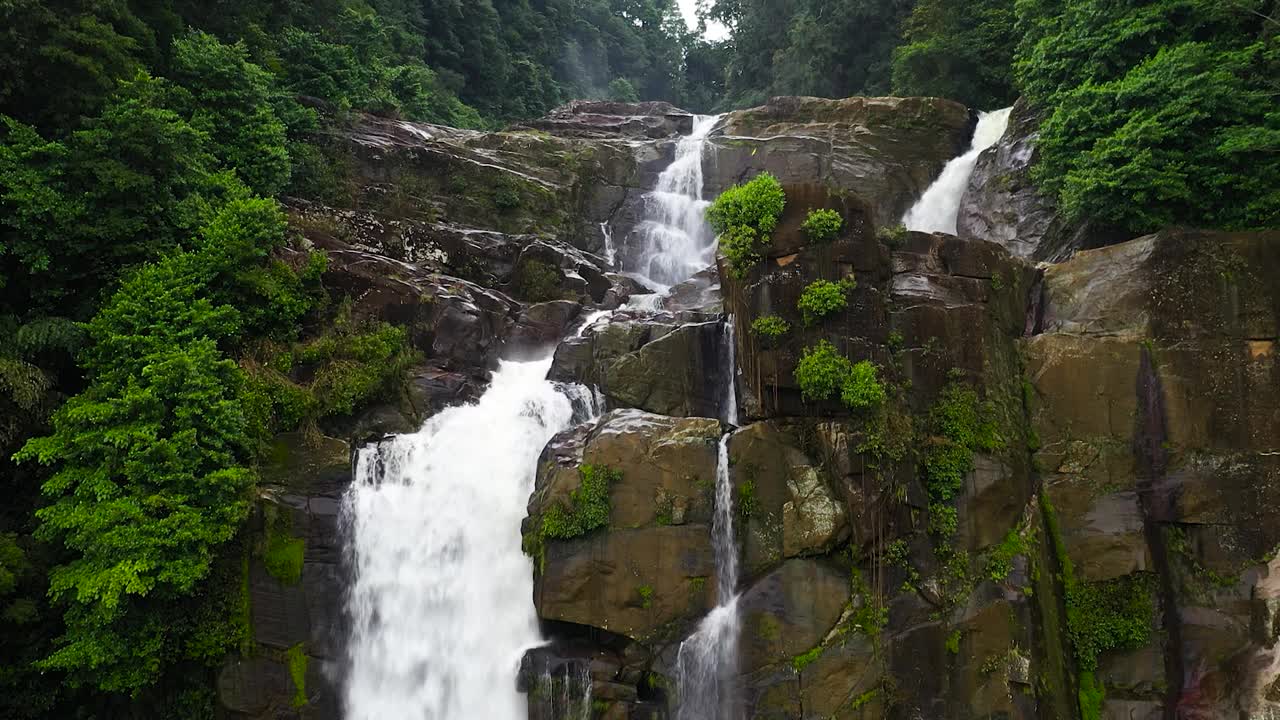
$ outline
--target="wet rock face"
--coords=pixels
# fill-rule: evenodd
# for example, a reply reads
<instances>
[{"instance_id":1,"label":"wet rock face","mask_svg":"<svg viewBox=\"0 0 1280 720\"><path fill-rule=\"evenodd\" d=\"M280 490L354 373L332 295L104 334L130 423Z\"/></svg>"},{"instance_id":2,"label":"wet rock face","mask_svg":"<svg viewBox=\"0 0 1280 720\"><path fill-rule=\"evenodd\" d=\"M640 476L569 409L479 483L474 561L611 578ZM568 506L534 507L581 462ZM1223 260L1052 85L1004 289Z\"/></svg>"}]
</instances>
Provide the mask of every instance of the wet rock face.
<instances>
[{"instance_id":1,"label":"wet rock face","mask_svg":"<svg viewBox=\"0 0 1280 720\"><path fill-rule=\"evenodd\" d=\"M671 315L628 319L621 313L613 320L602 320L579 337L568 339L557 348L550 376L554 380L597 386L604 395L610 407L635 408L663 415L724 417L727 398L727 372L725 368L728 350L722 324L716 320L681 324Z\"/></svg>"},{"instance_id":2,"label":"wet rock face","mask_svg":"<svg viewBox=\"0 0 1280 720\"><path fill-rule=\"evenodd\" d=\"M230 658L217 675L219 699L231 718L255 720L282 718L340 718L343 649L346 621L340 599L347 582L339 530L341 499L351 478L350 446L342 440L291 433L277 438L261 471L260 498L247 531L249 550L243 581L253 634L254 651L243 658ZM300 670L304 680L301 689L296 685L288 657L290 652L298 654L292 670Z\"/></svg>"},{"instance_id":3,"label":"wet rock face","mask_svg":"<svg viewBox=\"0 0 1280 720\"><path fill-rule=\"evenodd\" d=\"M1080 581L1097 588L1137 582L1150 596L1150 638L1100 654L1097 678L1106 685L1105 718L1135 713L1158 717L1174 706L1197 717L1266 717L1280 710L1272 688L1280 677L1276 628L1258 626L1255 619L1274 615L1277 566L1274 550L1280 543L1280 463L1276 463L1280 377L1271 351L1277 332L1277 295L1271 279L1280 260L1280 234L1238 234L1171 231L1080 254L1044 274L1045 332L1026 343L1027 375L1034 389L1031 415L1042 445L1035 455L1059 519L1063 547Z\"/></svg>"},{"instance_id":4,"label":"wet rock face","mask_svg":"<svg viewBox=\"0 0 1280 720\"><path fill-rule=\"evenodd\" d=\"M626 103L607 101L575 101L552 111L546 117L524 123L520 126L569 137L655 139L688 133L692 127L693 115L665 102Z\"/></svg>"}]
</instances>

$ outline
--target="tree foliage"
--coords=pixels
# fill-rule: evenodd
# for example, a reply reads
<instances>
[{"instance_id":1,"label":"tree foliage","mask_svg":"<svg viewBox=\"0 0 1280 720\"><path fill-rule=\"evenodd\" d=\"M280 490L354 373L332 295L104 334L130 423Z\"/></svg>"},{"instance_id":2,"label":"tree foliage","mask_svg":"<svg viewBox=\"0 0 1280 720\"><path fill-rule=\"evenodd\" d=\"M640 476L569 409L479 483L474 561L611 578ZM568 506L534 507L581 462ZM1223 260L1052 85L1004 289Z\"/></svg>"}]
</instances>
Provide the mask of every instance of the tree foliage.
<instances>
[{"instance_id":1,"label":"tree foliage","mask_svg":"<svg viewBox=\"0 0 1280 720\"><path fill-rule=\"evenodd\" d=\"M1015 44L1014 0L976 0L960 3L943 0L919 0L905 24L904 44L894 50L892 72L894 94L909 96L936 96L954 99L976 108L989 110L1011 105L1017 94L1013 85L1012 61Z\"/></svg>"},{"instance_id":2,"label":"tree foliage","mask_svg":"<svg viewBox=\"0 0 1280 720\"><path fill-rule=\"evenodd\" d=\"M283 237L283 220L273 201L248 199L231 202L205 227L196 249L173 253L130 274L115 295L87 325L90 343L82 358L90 385L53 414L53 434L29 441L16 458L53 466L54 472L42 487L49 504L38 511L40 538L66 548L68 560L50 570L50 596L67 604L66 631L56 652L42 665L69 672L74 680L112 691L135 691L156 681L167 647L181 638L139 616L148 601L172 600L189 594L209 573L219 547L235 536L247 511L253 444L241 405L243 374L223 350L247 328L238 306L251 303L252 287L243 283L244 272Z\"/></svg>"},{"instance_id":3,"label":"tree foliage","mask_svg":"<svg viewBox=\"0 0 1280 720\"><path fill-rule=\"evenodd\" d=\"M890 64L893 49L900 43L902 22L912 10L913 0L716 0L710 7L710 16L729 27L732 35L727 42L724 107L743 107L760 104L773 95L810 95L836 98L860 94L886 94L890 88Z\"/></svg>"},{"instance_id":4,"label":"tree foliage","mask_svg":"<svg viewBox=\"0 0 1280 720\"><path fill-rule=\"evenodd\" d=\"M1068 217L1077 221L1088 218L1137 234L1173 224L1234 228L1273 227L1280 218L1280 115L1275 102L1280 74L1280 28L1265 13L1274 9L1261 0L1209 3L1192 0L1166 0L1115 7L1100 0L1017 0L1017 18L1023 36L1015 62L1019 83L1031 103L1045 111L1033 177L1042 189L1056 196Z\"/></svg>"}]
</instances>

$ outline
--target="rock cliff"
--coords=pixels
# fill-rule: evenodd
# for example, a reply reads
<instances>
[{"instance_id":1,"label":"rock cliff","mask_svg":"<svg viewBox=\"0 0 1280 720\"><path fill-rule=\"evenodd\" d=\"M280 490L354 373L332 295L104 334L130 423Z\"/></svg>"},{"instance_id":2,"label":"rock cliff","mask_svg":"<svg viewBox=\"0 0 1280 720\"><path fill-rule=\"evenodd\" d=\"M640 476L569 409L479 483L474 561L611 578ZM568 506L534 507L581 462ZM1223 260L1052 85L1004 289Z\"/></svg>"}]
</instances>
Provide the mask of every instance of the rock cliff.
<instances>
[{"instance_id":1,"label":"rock cliff","mask_svg":"<svg viewBox=\"0 0 1280 720\"><path fill-rule=\"evenodd\" d=\"M404 325L423 356L401 398L300 436L281 436L255 518L245 583L257 648L228 662L218 684L223 707L232 718L341 718L345 584L340 515L352 449L388 433L409 431L442 407L475 397L497 358L556 352L550 378L597 387L607 407L599 420L562 432L543 452L524 530L536 580L534 601L550 644L526 658L532 718L543 719L536 667L581 668L592 677L594 718L661 718L676 700L675 651L717 599L710 529L719 437L726 431L742 570L738 689L749 718L1280 718L1280 374L1275 357L1280 299L1271 277L1280 269L1280 235L1170 231L1098 249L1067 230L1025 182L1034 126L1017 112L1005 140L981 159L959 218L962 238L888 230L948 160L965 146L974 121L964 107L941 99L781 99L723 117L710 135L704 170L707 197L766 169L783 181L788 206L763 262L741 279L704 272L672 292L655 311L624 307L640 288L605 259L607 226L625 258L649 190L693 118L668 105L577 104L521 129L483 134L369 118L332 141L333 183L289 204L293 228L330 255L327 282L349 293L355 313ZM851 360L875 363L885 400L870 411L805 398L794 376L799 360L822 340ZM546 536L540 519L572 505L587 466L611 472L605 526L571 537ZM844 310L807 325L796 303L810 282L855 280ZM835 209L844 221L840 236L816 246L799 229L808 210ZM774 339L752 332L753 321L768 315L785 319L791 330ZM742 405L737 428L725 424L730 379ZM590 313L619 310L577 331Z\"/></svg>"}]
</instances>

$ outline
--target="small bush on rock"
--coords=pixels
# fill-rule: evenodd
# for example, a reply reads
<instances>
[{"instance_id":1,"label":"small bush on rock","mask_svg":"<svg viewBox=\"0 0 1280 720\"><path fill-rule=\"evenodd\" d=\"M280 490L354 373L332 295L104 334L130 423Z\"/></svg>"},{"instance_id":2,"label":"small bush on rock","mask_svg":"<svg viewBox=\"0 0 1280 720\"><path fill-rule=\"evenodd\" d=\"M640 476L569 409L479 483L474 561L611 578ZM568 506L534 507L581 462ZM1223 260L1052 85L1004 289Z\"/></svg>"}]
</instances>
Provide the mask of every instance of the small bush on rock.
<instances>
[{"instance_id":1,"label":"small bush on rock","mask_svg":"<svg viewBox=\"0 0 1280 720\"><path fill-rule=\"evenodd\" d=\"M720 195L707 210L707 220L720 237L721 250L729 261L734 277L743 277L749 268L760 260L760 253L767 245L785 206L785 193L776 178L768 173L762 173L746 183L733 186Z\"/></svg>"},{"instance_id":2,"label":"small bush on rock","mask_svg":"<svg viewBox=\"0 0 1280 720\"><path fill-rule=\"evenodd\" d=\"M839 354L830 342L823 340L813 347L806 349L795 370L795 378L801 389L803 398L807 401L820 401L829 399L841 388L852 370L852 366L848 359Z\"/></svg>"},{"instance_id":3,"label":"small bush on rock","mask_svg":"<svg viewBox=\"0 0 1280 720\"><path fill-rule=\"evenodd\" d=\"M849 374L842 385L841 398L845 405L852 410L859 411L869 410L879 406L886 400L886 392L884 387L878 379L877 367L869 361L863 360L853 365Z\"/></svg>"},{"instance_id":4,"label":"small bush on rock","mask_svg":"<svg viewBox=\"0 0 1280 720\"><path fill-rule=\"evenodd\" d=\"M519 193L510 187L497 189L493 196L493 202L496 207L502 210L507 211L513 210L521 206L522 202Z\"/></svg>"},{"instance_id":5,"label":"small bush on rock","mask_svg":"<svg viewBox=\"0 0 1280 720\"><path fill-rule=\"evenodd\" d=\"M518 267L512 279L514 293L521 299L530 302L542 302L561 298L563 294L559 286L560 277L555 267L548 263L537 259L526 259Z\"/></svg>"},{"instance_id":6,"label":"small bush on rock","mask_svg":"<svg viewBox=\"0 0 1280 720\"><path fill-rule=\"evenodd\" d=\"M829 399L839 392L842 401L851 411L862 412L872 410L882 405L887 400L887 390L879 380L877 366L870 361L864 360L854 364L840 354L830 342L823 340L816 345L805 350L795 370L795 378L801 389L803 398L807 401L820 401Z\"/></svg>"},{"instance_id":7,"label":"small bush on rock","mask_svg":"<svg viewBox=\"0 0 1280 720\"><path fill-rule=\"evenodd\" d=\"M828 209L818 209L810 211L801 226L802 230L811 243L825 243L835 238L843 228L843 219L837 211Z\"/></svg>"},{"instance_id":8,"label":"small bush on rock","mask_svg":"<svg viewBox=\"0 0 1280 720\"><path fill-rule=\"evenodd\" d=\"M820 320L847 307L846 293L856 288L856 281L851 278L847 278L837 283L824 280L817 280L806 287L798 302L798 308L802 311L804 324L810 326L817 324Z\"/></svg>"},{"instance_id":9,"label":"small bush on rock","mask_svg":"<svg viewBox=\"0 0 1280 720\"><path fill-rule=\"evenodd\" d=\"M759 233L750 227L742 226L736 226L728 229L720 234L719 243L721 251L729 262L729 272L732 277L739 279L744 278L751 267L760 262L762 258L760 252Z\"/></svg>"},{"instance_id":10,"label":"small bush on rock","mask_svg":"<svg viewBox=\"0 0 1280 720\"><path fill-rule=\"evenodd\" d=\"M774 315L758 317L752 324L751 328L753 333L767 342L775 341L790 331L790 325L785 320L778 316Z\"/></svg>"},{"instance_id":11,"label":"small bush on rock","mask_svg":"<svg viewBox=\"0 0 1280 720\"><path fill-rule=\"evenodd\" d=\"M902 245L908 231L904 224L900 223L894 226L887 226L881 227L876 231L876 238L890 248L896 248Z\"/></svg>"}]
</instances>

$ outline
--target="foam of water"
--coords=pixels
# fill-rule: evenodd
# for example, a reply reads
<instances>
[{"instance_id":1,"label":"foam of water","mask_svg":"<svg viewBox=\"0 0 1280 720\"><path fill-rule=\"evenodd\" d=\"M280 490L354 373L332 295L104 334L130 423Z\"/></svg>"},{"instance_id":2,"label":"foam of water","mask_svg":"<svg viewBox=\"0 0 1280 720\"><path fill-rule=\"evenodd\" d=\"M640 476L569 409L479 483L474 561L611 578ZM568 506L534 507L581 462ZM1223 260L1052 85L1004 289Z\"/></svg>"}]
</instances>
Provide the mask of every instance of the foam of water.
<instances>
[{"instance_id":1,"label":"foam of water","mask_svg":"<svg viewBox=\"0 0 1280 720\"><path fill-rule=\"evenodd\" d=\"M732 489L728 465L728 433L720 440L715 493L712 536L715 557L718 603L716 608L703 619L696 632L682 643L677 653L678 704L676 720L737 720L739 713L735 686L740 622L737 610L738 557L734 541Z\"/></svg>"},{"instance_id":2,"label":"foam of water","mask_svg":"<svg viewBox=\"0 0 1280 720\"><path fill-rule=\"evenodd\" d=\"M525 696L517 692L516 675L524 652L542 642L532 601L532 566L521 548L520 526L533 485L537 457L550 438L569 424L575 412L569 399L545 379L551 361L503 362L477 403L448 409L429 419L421 430L360 449L355 480L344 502L344 516L355 577L347 603L353 626L349 647L350 670L345 694L346 720L459 720L463 719L524 720L527 711Z\"/></svg>"},{"instance_id":3,"label":"foam of water","mask_svg":"<svg viewBox=\"0 0 1280 720\"><path fill-rule=\"evenodd\" d=\"M717 122L719 116L696 116L691 133L678 141L673 162L660 174L655 189L646 196L645 216L637 229L642 244L634 270L655 283L667 286L683 281L714 262L715 238L705 218L705 211L709 203L702 199L703 180L702 161L707 137Z\"/></svg>"},{"instance_id":4,"label":"foam of water","mask_svg":"<svg viewBox=\"0 0 1280 720\"><path fill-rule=\"evenodd\" d=\"M590 314L577 329L574 336L576 338L582 338L588 330L594 328L603 318L610 317L615 313L611 310L599 310Z\"/></svg>"},{"instance_id":5,"label":"foam of water","mask_svg":"<svg viewBox=\"0 0 1280 720\"><path fill-rule=\"evenodd\" d=\"M999 141L1007 128L1011 107L987 113L980 113L979 120L972 142L967 152L949 161L940 175L901 220L908 230L956 234L957 218L961 201L980 153Z\"/></svg>"}]
</instances>

